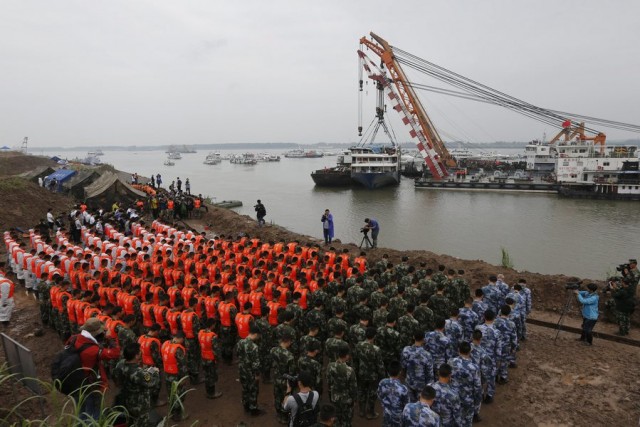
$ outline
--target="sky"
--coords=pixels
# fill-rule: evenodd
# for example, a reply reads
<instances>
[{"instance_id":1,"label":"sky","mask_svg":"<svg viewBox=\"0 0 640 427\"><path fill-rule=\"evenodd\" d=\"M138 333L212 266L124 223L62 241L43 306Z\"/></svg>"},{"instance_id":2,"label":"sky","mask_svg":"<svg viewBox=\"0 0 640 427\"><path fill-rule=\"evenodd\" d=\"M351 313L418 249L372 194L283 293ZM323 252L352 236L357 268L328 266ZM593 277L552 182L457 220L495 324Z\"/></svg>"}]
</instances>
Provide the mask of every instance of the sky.
<instances>
[{"instance_id":1,"label":"sky","mask_svg":"<svg viewBox=\"0 0 640 427\"><path fill-rule=\"evenodd\" d=\"M630 123L640 124L640 1L549 0L363 1L244 0L240 1L150 0L69 1L1 0L0 13L0 145L17 146L25 136L36 147L242 143L246 142L343 143L358 141L358 50L360 37L374 31L392 45L496 89L542 107ZM420 91L418 95L444 139L470 142L527 141L555 134L551 127L497 107ZM399 141L409 141L408 131L391 110L390 124ZM374 91L365 90L364 127L373 119ZM602 129L610 139L639 138L638 134ZM443 86L423 75L406 72L413 82Z\"/></svg>"}]
</instances>

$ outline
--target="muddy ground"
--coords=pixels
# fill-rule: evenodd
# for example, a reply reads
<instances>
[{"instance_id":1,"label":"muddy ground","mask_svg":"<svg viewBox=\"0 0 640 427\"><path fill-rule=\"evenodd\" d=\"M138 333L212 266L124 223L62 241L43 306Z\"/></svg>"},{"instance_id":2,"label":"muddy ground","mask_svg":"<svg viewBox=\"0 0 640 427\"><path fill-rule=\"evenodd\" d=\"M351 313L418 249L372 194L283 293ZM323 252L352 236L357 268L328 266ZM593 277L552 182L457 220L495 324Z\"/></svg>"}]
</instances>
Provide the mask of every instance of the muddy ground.
<instances>
[{"instance_id":1,"label":"muddy ground","mask_svg":"<svg viewBox=\"0 0 640 427\"><path fill-rule=\"evenodd\" d=\"M574 339L578 337L563 331L555 341L556 330L529 325L529 339L521 346L518 368L510 371L510 383L498 387L495 402L482 408L483 421L480 425L495 426L636 426L640 417L640 376L638 348L596 339L593 347L584 347ZM368 251L369 261L376 261L386 252L393 263L399 262L402 256L408 256L414 265L423 261L433 268L440 264L452 268L465 270L465 277L474 288L483 285L490 274L504 273L509 284L525 277L533 291L534 317L553 322L557 320L566 300L564 285L570 278L560 275L547 275L509 270L477 260L464 260L427 251L400 251L381 248ZM258 419L244 416L240 402L240 386L237 380L237 366L221 366L218 387L225 395L214 401L205 399L202 384L187 396L186 406L191 418L180 425L188 426L198 419L198 425L228 427L244 422L249 426L276 426L271 385L261 385L259 400L268 413ZM32 350L39 376L48 380L51 358L62 346L57 334L47 329L42 337L35 337L32 332L40 326L38 304L19 287L16 297L17 306L11 326L7 329L0 330ZM10 227L33 225L52 203L63 211L73 202L67 198L51 194L33 184L13 184L2 188L3 199L13 203L0 205L0 222L3 231ZM253 218L239 215L232 211L210 207L210 211L203 219L188 221L190 226L213 233L231 235L243 233L274 241L280 240L321 243L319 237L302 236L275 225L259 228ZM9 408L20 398L29 395L21 388L5 382L0 388L0 408ZM575 303L564 323L579 326L578 309ZM380 420L367 421L355 416L354 426L380 426ZM27 417L39 414L39 406L34 403L26 407L21 413ZM353 254L360 252L356 245L337 242L333 245L338 249L347 248ZM613 332L616 326L600 322L595 331ZM14 164L10 170L24 172L31 169ZM633 329L630 338L640 340L640 333ZM0 355L0 364L4 362L4 351Z\"/></svg>"}]
</instances>

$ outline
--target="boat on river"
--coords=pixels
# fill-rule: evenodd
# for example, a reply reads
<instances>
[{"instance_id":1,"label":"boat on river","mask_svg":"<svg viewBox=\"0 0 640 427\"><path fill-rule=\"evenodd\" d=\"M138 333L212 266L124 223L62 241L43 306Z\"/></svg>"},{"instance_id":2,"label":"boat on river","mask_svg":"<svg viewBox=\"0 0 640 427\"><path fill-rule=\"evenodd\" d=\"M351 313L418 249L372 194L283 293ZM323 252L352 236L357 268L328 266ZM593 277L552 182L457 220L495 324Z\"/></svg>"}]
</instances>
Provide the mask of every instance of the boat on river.
<instances>
[{"instance_id":1,"label":"boat on river","mask_svg":"<svg viewBox=\"0 0 640 427\"><path fill-rule=\"evenodd\" d=\"M257 159L256 159L254 154L250 153L244 153L246 154L232 156L230 160L230 163L234 164L249 165L256 165L257 163Z\"/></svg>"},{"instance_id":2,"label":"boat on river","mask_svg":"<svg viewBox=\"0 0 640 427\"><path fill-rule=\"evenodd\" d=\"M203 163L207 165L216 165L221 163L222 161L221 156L219 152L214 152L216 153L209 153L206 157L204 162Z\"/></svg>"},{"instance_id":3,"label":"boat on river","mask_svg":"<svg viewBox=\"0 0 640 427\"><path fill-rule=\"evenodd\" d=\"M324 155L321 151L311 150L298 149L294 149L284 153L284 157L289 158L320 158L324 156Z\"/></svg>"},{"instance_id":4,"label":"boat on river","mask_svg":"<svg viewBox=\"0 0 640 427\"><path fill-rule=\"evenodd\" d=\"M182 156L180 152L173 151L173 152L168 153L168 159L175 160L183 159L182 158Z\"/></svg>"}]
</instances>

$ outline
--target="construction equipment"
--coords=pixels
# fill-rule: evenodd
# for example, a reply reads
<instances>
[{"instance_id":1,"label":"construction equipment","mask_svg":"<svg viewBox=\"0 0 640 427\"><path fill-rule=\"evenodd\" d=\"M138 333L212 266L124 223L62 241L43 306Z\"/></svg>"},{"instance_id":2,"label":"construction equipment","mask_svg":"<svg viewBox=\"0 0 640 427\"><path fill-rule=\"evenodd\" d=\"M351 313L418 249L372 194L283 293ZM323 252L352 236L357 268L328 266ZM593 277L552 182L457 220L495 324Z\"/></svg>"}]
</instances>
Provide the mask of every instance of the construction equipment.
<instances>
[{"instance_id":1,"label":"construction equipment","mask_svg":"<svg viewBox=\"0 0 640 427\"><path fill-rule=\"evenodd\" d=\"M410 137L419 139L416 145L431 173L435 179L446 178L449 174L446 167L456 165L455 159L450 155L434 126L393 53L393 49L385 40L373 33L369 33L375 42L364 37L360 39L360 44L367 47L380 57L383 65L389 72L390 76L380 68L360 49L358 53L361 63L361 68L367 71L368 77L384 88L390 100L395 103L393 109L404 116L402 120L404 124L410 126ZM361 76L360 81L360 91L363 91L363 80ZM359 131L362 132L362 126L359 126Z\"/></svg>"},{"instance_id":2,"label":"construction equipment","mask_svg":"<svg viewBox=\"0 0 640 427\"><path fill-rule=\"evenodd\" d=\"M600 145L600 153L604 154L606 140L606 136L604 133L600 132L593 136L585 136L585 126L584 121L574 126L570 120L565 120L562 125L562 129L548 144L554 144L559 141L561 141L569 143L576 138L580 141L594 141L594 145Z\"/></svg>"}]
</instances>

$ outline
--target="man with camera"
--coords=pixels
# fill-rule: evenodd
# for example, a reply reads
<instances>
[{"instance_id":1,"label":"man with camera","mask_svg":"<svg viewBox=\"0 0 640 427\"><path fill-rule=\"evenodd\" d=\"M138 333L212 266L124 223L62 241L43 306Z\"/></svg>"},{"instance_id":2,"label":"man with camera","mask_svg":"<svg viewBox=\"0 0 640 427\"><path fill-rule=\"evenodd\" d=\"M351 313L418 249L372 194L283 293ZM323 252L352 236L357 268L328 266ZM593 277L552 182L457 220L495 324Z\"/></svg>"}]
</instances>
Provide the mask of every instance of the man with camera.
<instances>
[{"instance_id":1,"label":"man with camera","mask_svg":"<svg viewBox=\"0 0 640 427\"><path fill-rule=\"evenodd\" d=\"M588 291L575 289L574 291L578 300L582 305L582 317L583 315L582 331L580 339L586 345L592 345L593 336L592 333L594 327L597 321L599 314L598 308L599 304L599 296L597 293L598 286L592 283L587 286Z\"/></svg>"},{"instance_id":2,"label":"man with camera","mask_svg":"<svg viewBox=\"0 0 640 427\"><path fill-rule=\"evenodd\" d=\"M254 209L256 213L257 223L258 221L258 226L260 227L265 224L265 222L264 218L266 215L266 209L263 203L258 198L256 206L254 204Z\"/></svg>"},{"instance_id":3,"label":"man with camera","mask_svg":"<svg viewBox=\"0 0 640 427\"><path fill-rule=\"evenodd\" d=\"M360 230L365 234L369 231L371 231L372 243L372 248L377 248L377 240L380 229L379 223L375 219L365 218L364 223L365 221L365 226Z\"/></svg>"},{"instance_id":4,"label":"man with camera","mask_svg":"<svg viewBox=\"0 0 640 427\"><path fill-rule=\"evenodd\" d=\"M610 281L609 285L612 292L612 296L615 303L615 312L616 318L619 328L617 335L624 336L629 334L630 324L630 319L635 309L635 297L632 285L633 278L629 275L625 275L620 281Z\"/></svg>"},{"instance_id":5,"label":"man with camera","mask_svg":"<svg viewBox=\"0 0 640 427\"><path fill-rule=\"evenodd\" d=\"M297 382L298 392L292 393L292 385L290 381L287 381L287 390L282 405L283 411L290 414L288 426L293 427L302 427L311 426L315 424L317 420L318 410L319 393L311 389L314 379L312 375L306 371L301 371L297 377Z\"/></svg>"}]
</instances>

